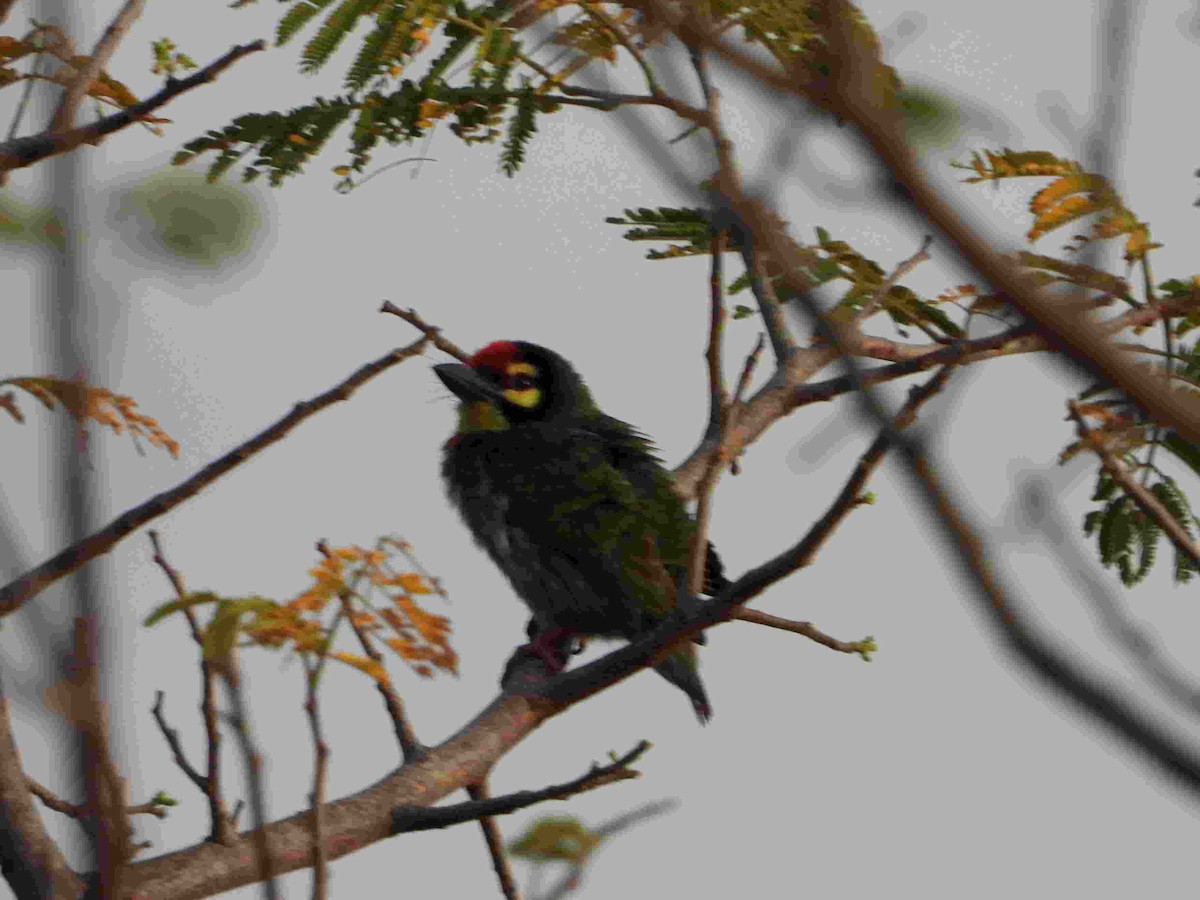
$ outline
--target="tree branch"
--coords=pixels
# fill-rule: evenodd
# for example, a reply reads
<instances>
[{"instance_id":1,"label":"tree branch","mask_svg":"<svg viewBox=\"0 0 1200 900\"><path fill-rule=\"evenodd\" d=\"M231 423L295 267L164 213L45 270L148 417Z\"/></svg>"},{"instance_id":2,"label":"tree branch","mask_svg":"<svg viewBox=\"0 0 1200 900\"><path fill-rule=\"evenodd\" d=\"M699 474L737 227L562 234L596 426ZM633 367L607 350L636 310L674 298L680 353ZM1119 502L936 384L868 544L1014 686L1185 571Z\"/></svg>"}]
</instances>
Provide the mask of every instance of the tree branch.
<instances>
[{"instance_id":1,"label":"tree branch","mask_svg":"<svg viewBox=\"0 0 1200 900\"><path fill-rule=\"evenodd\" d=\"M505 850L501 833L493 815L484 815L478 819L502 893L506 900L521 900L521 894L514 878L511 865ZM492 799L486 780L476 785L469 785L467 789L472 802L481 803Z\"/></svg>"},{"instance_id":2,"label":"tree branch","mask_svg":"<svg viewBox=\"0 0 1200 900\"><path fill-rule=\"evenodd\" d=\"M379 311L395 315L412 325L420 331L439 349L465 363L469 360L470 355L442 335L440 327L428 325L414 309L402 310L385 299Z\"/></svg>"},{"instance_id":3,"label":"tree branch","mask_svg":"<svg viewBox=\"0 0 1200 900\"><path fill-rule=\"evenodd\" d=\"M60 849L47 833L41 816L33 804L30 783L22 768L21 757L12 733L9 702L0 682L0 859L4 878L16 897L76 898L83 888L83 881L70 867Z\"/></svg>"},{"instance_id":4,"label":"tree branch","mask_svg":"<svg viewBox=\"0 0 1200 900\"><path fill-rule=\"evenodd\" d=\"M71 546L27 573L0 589L0 617L10 614L39 593L85 563L106 552L131 532L176 507L265 448L281 440L298 425L335 402L347 399L360 387L385 370L423 352L428 340L423 338L406 347L397 349L361 367L336 386L312 399L297 404L293 410L267 429L232 450L175 487L157 495L125 512L104 528Z\"/></svg>"},{"instance_id":5,"label":"tree branch","mask_svg":"<svg viewBox=\"0 0 1200 900\"><path fill-rule=\"evenodd\" d=\"M202 678L202 697L200 707L205 726L207 751L207 773L199 779L191 778L206 795L209 807L210 827L210 838L225 845L234 841L234 828L222 795L221 784L221 736L216 705L215 672L203 652L203 635L194 607L184 606L184 611L194 641L201 651L200 666ZM153 561L161 568L173 587L178 599L185 599L186 593L183 578L166 559L157 530L149 529L148 534L154 552ZM171 728L169 736L164 719L157 713L163 697L160 690L156 699L155 716L175 754L176 762L186 766L185 775L190 767L182 753L182 748L177 746L177 733ZM175 736L176 744L172 744L171 734Z\"/></svg>"},{"instance_id":6,"label":"tree branch","mask_svg":"<svg viewBox=\"0 0 1200 900\"><path fill-rule=\"evenodd\" d=\"M878 648L873 638L868 637L858 641L847 642L835 638L817 629L811 622L794 620L773 615L759 610L743 608L737 612L734 618L752 623L779 629L802 635L815 642L842 653L856 654L866 661L871 661L870 654L876 652Z\"/></svg>"},{"instance_id":7,"label":"tree branch","mask_svg":"<svg viewBox=\"0 0 1200 900\"><path fill-rule=\"evenodd\" d=\"M603 767L592 766L587 773L569 782L540 789L516 792L499 797L439 807L398 806L393 815L394 834L443 828L488 816L507 814L547 800L561 800L618 781L640 777L640 773L627 767L652 747L650 743L643 740L624 756Z\"/></svg>"},{"instance_id":8,"label":"tree branch","mask_svg":"<svg viewBox=\"0 0 1200 900\"><path fill-rule=\"evenodd\" d=\"M60 132L49 132L17 138L0 143L0 179L10 170L28 166L47 158L71 151L85 143L95 144L108 135L144 118L188 90L216 79L226 68L250 53L265 49L265 42L260 40L246 45L236 46L224 56L185 79L168 78L165 87L150 98L87 125Z\"/></svg>"}]
</instances>

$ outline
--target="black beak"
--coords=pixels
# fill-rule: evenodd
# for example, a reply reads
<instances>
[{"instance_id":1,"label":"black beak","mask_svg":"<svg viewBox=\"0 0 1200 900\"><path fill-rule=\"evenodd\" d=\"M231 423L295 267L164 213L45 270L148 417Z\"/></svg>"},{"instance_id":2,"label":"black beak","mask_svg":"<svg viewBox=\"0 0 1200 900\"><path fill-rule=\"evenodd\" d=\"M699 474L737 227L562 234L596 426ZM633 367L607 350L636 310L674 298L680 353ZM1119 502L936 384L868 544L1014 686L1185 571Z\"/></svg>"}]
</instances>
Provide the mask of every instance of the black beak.
<instances>
[{"instance_id":1,"label":"black beak","mask_svg":"<svg viewBox=\"0 0 1200 900\"><path fill-rule=\"evenodd\" d=\"M458 397L465 402L487 402L499 406L503 400L503 395L499 388L488 381L472 368L462 364L439 364L432 367L438 378Z\"/></svg>"}]
</instances>

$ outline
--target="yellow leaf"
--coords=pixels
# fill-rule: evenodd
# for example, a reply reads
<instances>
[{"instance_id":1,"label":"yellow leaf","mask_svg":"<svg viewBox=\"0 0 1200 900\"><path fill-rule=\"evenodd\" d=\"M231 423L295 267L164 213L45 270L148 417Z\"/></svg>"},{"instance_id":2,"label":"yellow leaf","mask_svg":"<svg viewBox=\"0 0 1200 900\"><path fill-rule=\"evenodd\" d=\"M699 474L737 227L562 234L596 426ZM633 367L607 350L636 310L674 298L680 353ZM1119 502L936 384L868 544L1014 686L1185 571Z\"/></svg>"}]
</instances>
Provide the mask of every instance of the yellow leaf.
<instances>
[{"instance_id":1,"label":"yellow leaf","mask_svg":"<svg viewBox=\"0 0 1200 900\"><path fill-rule=\"evenodd\" d=\"M418 574L412 573L403 573L396 576L396 583L406 591L411 594L428 594L433 592L432 588L424 577Z\"/></svg>"},{"instance_id":2,"label":"yellow leaf","mask_svg":"<svg viewBox=\"0 0 1200 900\"><path fill-rule=\"evenodd\" d=\"M369 675L381 684L387 684L391 682L386 670L380 663L368 657L345 653L340 651L329 654L334 658Z\"/></svg>"}]
</instances>

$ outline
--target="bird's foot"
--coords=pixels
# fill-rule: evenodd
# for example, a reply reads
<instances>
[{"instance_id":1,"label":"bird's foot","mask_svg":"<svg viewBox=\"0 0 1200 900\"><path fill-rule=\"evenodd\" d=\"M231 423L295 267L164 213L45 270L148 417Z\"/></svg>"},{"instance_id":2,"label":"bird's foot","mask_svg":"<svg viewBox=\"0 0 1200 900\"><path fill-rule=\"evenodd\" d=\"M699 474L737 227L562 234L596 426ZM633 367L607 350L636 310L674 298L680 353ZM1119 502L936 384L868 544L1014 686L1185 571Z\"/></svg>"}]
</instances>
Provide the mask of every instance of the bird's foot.
<instances>
[{"instance_id":1,"label":"bird's foot","mask_svg":"<svg viewBox=\"0 0 1200 900\"><path fill-rule=\"evenodd\" d=\"M568 655L573 652L568 643L577 636L577 632L568 628L553 626L535 634L529 643L519 649L538 657L544 662L548 674L557 674L566 668Z\"/></svg>"}]
</instances>

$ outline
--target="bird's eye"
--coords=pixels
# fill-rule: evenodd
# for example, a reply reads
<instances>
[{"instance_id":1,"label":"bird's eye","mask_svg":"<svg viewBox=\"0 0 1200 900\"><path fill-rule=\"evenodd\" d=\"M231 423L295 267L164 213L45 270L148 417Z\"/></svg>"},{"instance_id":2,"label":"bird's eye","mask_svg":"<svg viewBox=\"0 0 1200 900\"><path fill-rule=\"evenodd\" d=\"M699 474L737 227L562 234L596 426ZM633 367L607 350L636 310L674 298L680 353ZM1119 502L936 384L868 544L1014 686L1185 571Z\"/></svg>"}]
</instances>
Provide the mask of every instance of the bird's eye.
<instances>
[{"instance_id":1,"label":"bird's eye","mask_svg":"<svg viewBox=\"0 0 1200 900\"><path fill-rule=\"evenodd\" d=\"M518 374L510 377L509 384L512 389L519 390L524 390L535 386L535 382L531 375L523 374Z\"/></svg>"}]
</instances>

